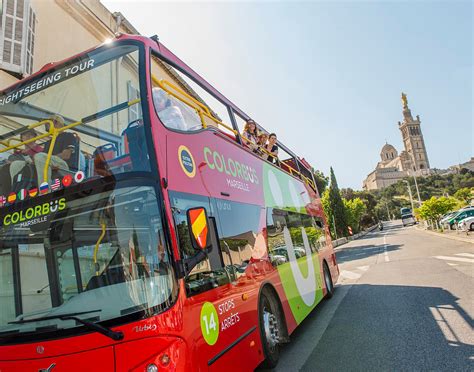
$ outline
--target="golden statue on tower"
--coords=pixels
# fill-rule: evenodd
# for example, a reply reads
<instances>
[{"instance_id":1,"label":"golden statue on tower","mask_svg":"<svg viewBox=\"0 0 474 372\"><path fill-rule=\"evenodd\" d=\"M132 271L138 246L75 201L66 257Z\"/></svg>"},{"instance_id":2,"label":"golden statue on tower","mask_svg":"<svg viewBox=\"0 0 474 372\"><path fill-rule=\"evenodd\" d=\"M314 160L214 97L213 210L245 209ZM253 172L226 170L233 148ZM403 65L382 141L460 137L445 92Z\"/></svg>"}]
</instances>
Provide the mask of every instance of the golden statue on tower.
<instances>
[{"instance_id":1,"label":"golden statue on tower","mask_svg":"<svg viewBox=\"0 0 474 372\"><path fill-rule=\"evenodd\" d=\"M403 106L404 109L408 109L408 103L407 96L406 94L402 92L401 95L402 102Z\"/></svg>"}]
</instances>

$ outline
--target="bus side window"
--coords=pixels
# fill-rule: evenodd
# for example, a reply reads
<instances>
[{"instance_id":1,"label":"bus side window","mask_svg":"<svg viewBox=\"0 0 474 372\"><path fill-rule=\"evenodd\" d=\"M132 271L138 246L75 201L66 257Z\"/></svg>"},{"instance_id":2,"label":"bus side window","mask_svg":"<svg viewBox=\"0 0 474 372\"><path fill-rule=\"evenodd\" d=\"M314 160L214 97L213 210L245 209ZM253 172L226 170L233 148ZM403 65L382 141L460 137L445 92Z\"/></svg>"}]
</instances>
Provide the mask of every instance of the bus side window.
<instances>
[{"instance_id":1,"label":"bus side window","mask_svg":"<svg viewBox=\"0 0 474 372\"><path fill-rule=\"evenodd\" d=\"M284 228L287 227L287 211L280 210L272 208L267 208L267 233L268 251L270 260L273 265L276 266L283 264L289 261L289 258L283 234Z\"/></svg>"},{"instance_id":2,"label":"bus side window","mask_svg":"<svg viewBox=\"0 0 474 372\"><path fill-rule=\"evenodd\" d=\"M260 224L261 207L257 205L247 204L225 200L215 199L219 222L220 230L219 228L220 243L222 254L226 268L237 279L244 275L247 267L251 261L261 259L266 253L265 242Z\"/></svg>"},{"instance_id":3,"label":"bus side window","mask_svg":"<svg viewBox=\"0 0 474 372\"><path fill-rule=\"evenodd\" d=\"M284 229L287 228L290 234L296 259L306 256L306 249L304 245L304 239L301 228L304 228L311 251L315 254L318 250L326 245L325 231L321 219L304 214L272 208L267 208L267 231L268 249L271 262L275 267L289 261L288 247L286 245L284 237Z\"/></svg>"},{"instance_id":4,"label":"bus side window","mask_svg":"<svg viewBox=\"0 0 474 372\"><path fill-rule=\"evenodd\" d=\"M301 219L305 230L307 235L310 246L313 253L324 247L326 244L326 239L325 235L324 226L321 218L309 216L310 215L301 214Z\"/></svg>"},{"instance_id":5,"label":"bus side window","mask_svg":"<svg viewBox=\"0 0 474 372\"><path fill-rule=\"evenodd\" d=\"M224 266L224 261L219 247L214 244L208 254L208 258L199 263L185 278L186 291L188 296L192 296L230 283L232 279L229 273ZM215 221L215 214L208 198L203 196L174 192L170 192L170 197L173 213L175 225L177 232L182 259L191 258L196 252L192 246L187 219L187 210L191 208L200 207L205 207L209 218ZM217 241L216 237L217 231L211 231L212 240Z\"/></svg>"}]
</instances>

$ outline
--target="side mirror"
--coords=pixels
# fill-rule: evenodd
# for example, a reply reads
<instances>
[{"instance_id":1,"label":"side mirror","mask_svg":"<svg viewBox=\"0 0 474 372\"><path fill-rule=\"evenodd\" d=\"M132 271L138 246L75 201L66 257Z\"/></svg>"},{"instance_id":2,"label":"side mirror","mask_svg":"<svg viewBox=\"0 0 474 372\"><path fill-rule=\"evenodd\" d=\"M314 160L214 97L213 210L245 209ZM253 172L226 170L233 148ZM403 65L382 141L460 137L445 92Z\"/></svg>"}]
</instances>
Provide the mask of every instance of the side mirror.
<instances>
[{"instance_id":1,"label":"side mirror","mask_svg":"<svg viewBox=\"0 0 474 372\"><path fill-rule=\"evenodd\" d=\"M208 249L211 245L210 233L209 222L205 208L201 207L193 208L187 211L187 219L189 231L193 248L199 251L204 251Z\"/></svg>"}]
</instances>

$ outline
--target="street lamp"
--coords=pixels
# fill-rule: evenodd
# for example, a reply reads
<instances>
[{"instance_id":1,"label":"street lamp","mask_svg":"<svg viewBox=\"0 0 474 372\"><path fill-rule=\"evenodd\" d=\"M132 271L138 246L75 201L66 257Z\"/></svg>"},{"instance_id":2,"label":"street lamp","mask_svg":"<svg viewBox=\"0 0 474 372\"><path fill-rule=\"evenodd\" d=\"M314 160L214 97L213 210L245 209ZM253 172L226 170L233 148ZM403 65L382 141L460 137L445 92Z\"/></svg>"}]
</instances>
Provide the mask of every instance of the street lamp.
<instances>
[{"instance_id":1,"label":"street lamp","mask_svg":"<svg viewBox=\"0 0 474 372\"><path fill-rule=\"evenodd\" d=\"M407 184L407 186L409 194L410 202L411 202L412 212L414 212L414 205L412 195L410 184L408 180L403 180L403 182Z\"/></svg>"},{"instance_id":2,"label":"street lamp","mask_svg":"<svg viewBox=\"0 0 474 372\"><path fill-rule=\"evenodd\" d=\"M416 175L416 162L414 156L409 152L407 153L410 155L413 162L414 171L413 172L413 176L418 199L419 207L421 207L422 201L421 203L421 199L417 182Z\"/></svg>"}]
</instances>

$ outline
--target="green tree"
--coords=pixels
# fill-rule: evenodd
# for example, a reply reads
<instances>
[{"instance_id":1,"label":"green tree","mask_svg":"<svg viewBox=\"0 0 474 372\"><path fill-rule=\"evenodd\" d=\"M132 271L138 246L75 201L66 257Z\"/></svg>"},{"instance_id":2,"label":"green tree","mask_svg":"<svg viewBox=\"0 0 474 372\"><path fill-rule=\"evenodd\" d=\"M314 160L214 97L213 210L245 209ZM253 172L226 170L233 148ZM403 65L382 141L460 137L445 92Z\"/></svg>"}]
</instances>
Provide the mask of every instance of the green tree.
<instances>
[{"instance_id":1,"label":"green tree","mask_svg":"<svg viewBox=\"0 0 474 372\"><path fill-rule=\"evenodd\" d=\"M347 228L346 215L345 208L337 182L332 166L330 169L330 185L323 195L322 201L327 220L329 225L330 225L333 236L337 235L337 237L346 236L348 233ZM334 232L334 224L336 229Z\"/></svg>"},{"instance_id":2,"label":"green tree","mask_svg":"<svg viewBox=\"0 0 474 372\"><path fill-rule=\"evenodd\" d=\"M321 197L322 195L326 189L329 182L329 179L321 171L313 169L313 173L315 180L317 189L320 195Z\"/></svg>"},{"instance_id":3,"label":"green tree","mask_svg":"<svg viewBox=\"0 0 474 372\"><path fill-rule=\"evenodd\" d=\"M361 220L362 216L366 213L367 209L366 205L360 198L356 197L355 199L349 200L343 199L344 204L346 213L346 220L349 226L351 226L353 233L359 233L361 226Z\"/></svg>"},{"instance_id":4,"label":"green tree","mask_svg":"<svg viewBox=\"0 0 474 372\"><path fill-rule=\"evenodd\" d=\"M470 202L473 197L472 191L474 191L474 189L472 190L469 188L465 187L458 190L454 193L454 197L459 200L465 205L466 205Z\"/></svg>"},{"instance_id":5,"label":"green tree","mask_svg":"<svg viewBox=\"0 0 474 372\"><path fill-rule=\"evenodd\" d=\"M457 206L458 202L457 200L451 197L445 197L443 196L438 198L433 196L429 199L423 202L420 208L415 209L415 213L422 219L432 223L438 221L441 216L453 210Z\"/></svg>"}]
</instances>

